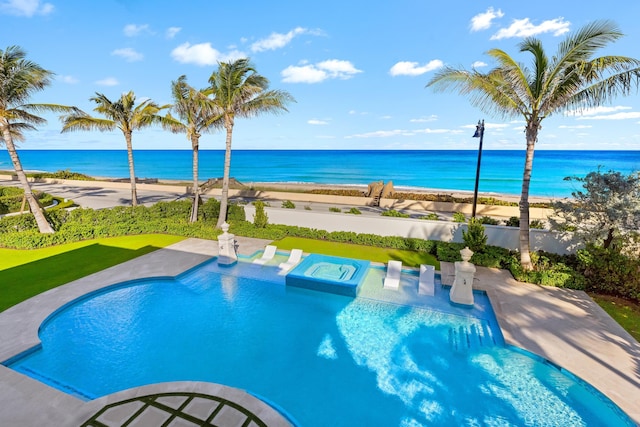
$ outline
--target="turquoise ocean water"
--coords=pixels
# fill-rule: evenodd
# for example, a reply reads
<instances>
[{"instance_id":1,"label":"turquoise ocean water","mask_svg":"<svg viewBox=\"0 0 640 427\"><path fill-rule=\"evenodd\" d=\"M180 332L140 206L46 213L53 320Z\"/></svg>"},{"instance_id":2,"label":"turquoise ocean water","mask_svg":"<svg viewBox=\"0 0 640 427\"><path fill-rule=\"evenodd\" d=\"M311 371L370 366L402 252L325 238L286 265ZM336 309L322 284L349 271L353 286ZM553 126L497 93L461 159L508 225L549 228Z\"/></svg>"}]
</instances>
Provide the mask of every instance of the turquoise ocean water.
<instances>
[{"instance_id":1,"label":"turquoise ocean water","mask_svg":"<svg viewBox=\"0 0 640 427\"><path fill-rule=\"evenodd\" d=\"M373 181L392 181L397 190L406 187L435 189L445 191L473 191L477 164L477 150L417 150L413 151L361 150L234 150L232 156L231 175L243 183L260 182L285 182L354 185L365 185ZM570 196L576 184L562 180L568 176L583 176L599 167L604 171L615 170L626 174L640 170L640 151L547 151L539 150L535 154L530 194L534 196L551 197ZM94 176L117 178L129 177L126 150L20 150L19 154L25 170L54 171L67 169ZM525 152L518 150L484 150L482 156L479 192L520 195ZM136 175L141 178L189 180L192 176L192 154L190 150L140 150L134 152ZM200 179L222 177L224 150L200 150ZM1 150L0 155L0 170L11 170L12 166L7 151Z\"/></svg>"}]
</instances>

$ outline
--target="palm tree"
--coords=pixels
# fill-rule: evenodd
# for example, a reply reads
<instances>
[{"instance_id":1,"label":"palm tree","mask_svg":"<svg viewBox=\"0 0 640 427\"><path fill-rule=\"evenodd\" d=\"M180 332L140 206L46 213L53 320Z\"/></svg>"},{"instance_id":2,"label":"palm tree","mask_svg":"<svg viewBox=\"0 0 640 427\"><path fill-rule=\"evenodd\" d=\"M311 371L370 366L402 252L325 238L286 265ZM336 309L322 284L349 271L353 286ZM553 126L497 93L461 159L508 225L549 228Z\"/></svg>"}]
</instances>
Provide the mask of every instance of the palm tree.
<instances>
[{"instance_id":1,"label":"palm tree","mask_svg":"<svg viewBox=\"0 0 640 427\"><path fill-rule=\"evenodd\" d=\"M14 141L24 141L23 131L36 130L35 126L46 123L45 119L35 114L42 111L62 112L77 111L72 107L53 104L24 104L34 92L40 91L50 84L53 73L26 59L26 52L17 46L11 46L4 50L0 50L0 143L4 143L12 161L15 172L24 191L24 196L28 203L41 233L53 233L54 231L44 215L39 204L32 191L18 155Z\"/></svg>"},{"instance_id":2,"label":"palm tree","mask_svg":"<svg viewBox=\"0 0 640 427\"><path fill-rule=\"evenodd\" d=\"M232 139L232 135L236 117L253 117L266 112L278 113L284 111L289 111L284 107L288 102L295 101L287 91L267 90L269 86L269 80L256 72L248 57L231 62L218 64L218 71L213 73L209 79L210 86L209 90L215 103L219 109L226 133L226 144L220 213L217 225L218 229L225 221L227 212Z\"/></svg>"},{"instance_id":3,"label":"palm tree","mask_svg":"<svg viewBox=\"0 0 640 427\"><path fill-rule=\"evenodd\" d=\"M160 106L148 99L134 107L136 98L132 90L122 96L114 103L101 93L96 93L95 97L89 99L98 105L93 109L107 118L95 118L81 111L62 117L63 125L62 132L86 130L111 131L117 129L121 130L125 138L127 149L131 188L131 206L137 206L137 196L132 143L132 135L133 131L161 122L162 118L157 114L163 109L169 106Z\"/></svg>"},{"instance_id":4,"label":"palm tree","mask_svg":"<svg viewBox=\"0 0 640 427\"><path fill-rule=\"evenodd\" d=\"M186 83L186 76L183 75L171 84L171 90L174 103L171 108L177 115L179 120L167 114L162 126L174 133L185 133L187 138L191 142L193 153L193 205L191 213L190 222L197 222L199 200L198 161L199 140L202 132L206 132L217 126L221 125L220 115L216 105L208 95L206 91L197 90Z\"/></svg>"},{"instance_id":5,"label":"palm tree","mask_svg":"<svg viewBox=\"0 0 640 427\"><path fill-rule=\"evenodd\" d=\"M522 266L526 269L532 269L529 245L529 191L535 144L537 142L542 120L555 113L596 107L611 101L617 95L627 95L638 85L640 77L640 60L621 56L608 56L594 57L595 52L624 36L615 24L609 21L596 21L585 26L561 42L555 55L550 58L543 48L541 41L536 38L528 38L519 43L520 52L529 52L533 57L532 68L517 62L501 49L492 49L487 53L498 63L496 67L484 74L474 69L470 71L446 67L437 73L426 85L441 91L452 89L460 94L469 96L472 104L489 113L496 113L505 118L521 116L525 119L526 152L520 203L519 246Z\"/></svg>"}]
</instances>

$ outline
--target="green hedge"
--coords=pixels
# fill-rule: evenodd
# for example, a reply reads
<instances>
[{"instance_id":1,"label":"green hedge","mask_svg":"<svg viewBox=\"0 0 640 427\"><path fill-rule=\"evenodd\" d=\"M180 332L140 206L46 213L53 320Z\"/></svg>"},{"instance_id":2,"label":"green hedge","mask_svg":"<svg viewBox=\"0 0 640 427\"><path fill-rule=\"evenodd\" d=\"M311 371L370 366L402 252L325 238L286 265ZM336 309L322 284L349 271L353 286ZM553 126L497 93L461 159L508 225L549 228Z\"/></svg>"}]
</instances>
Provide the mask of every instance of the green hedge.
<instances>
[{"instance_id":1,"label":"green hedge","mask_svg":"<svg viewBox=\"0 0 640 427\"><path fill-rule=\"evenodd\" d=\"M63 210L47 212L48 218L58 231L53 234L42 234L37 231L37 227L31 214L0 218L0 247L28 249L94 238L147 233L163 233L210 239L216 239L220 232L215 226L219 210L219 202L213 198L201 205L199 221L195 223L188 223L191 201L160 202L152 206L122 207L98 210L80 208L70 211ZM519 253L495 246L488 246L474 254L470 262L480 266L509 269L517 280L544 285L584 290L613 295L640 302L640 260L595 247L588 247L574 255L564 256L542 252L532 253L533 271L525 271L520 267ZM228 221L231 226L231 232L241 236L277 240L289 236L317 239L337 242L425 252L435 255L441 261L455 262L461 260L459 251L464 247L464 243L451 243L393 236L383 236L350 232L332 232L302 227L268 224L261 228L245 220L244 207L231 204L228 211Z\"/></svg>"},{"instance_id":2,"label":"green hedge","mask_svg":"<svg viewBox=\"0 0 640 427\"><path fill-rule=\"evenodd\" d=\"M0 214L5 214L15 212L19 212L22 206L24 192L22 188L16 187L0 187ZM39 201L42 206L50 206L53 202L53 196L47 193L34 191L34 195ZM28 209L28 205L26 205L26 209Z\"/></svg>"},{"instance_id":3,"label":"green hedge","mask_svg":"<svg viewBox=\"0 0 640 427\"><path fill-rule=\"evenodd\" d=\"M190 201L159 202L152 206L120 207L98 210L82 208L71 210L60 210L46 213L49 221L58 232L52 234L40 234L32 214L5 217L0 220L0 246L10 248L29 249L101 237L110 237L135 234L162 233L204 238L215 239L221 231L215 228L220 206L217 200L211 199L201 205L199 212L199 221L195 223L188 222L191 205ZM244 207L230 203L226 220L231 223L245 221Z\"/></svg>"},{"instance_id":4,"label":"green hedge","mask_svg":"<svg viewBox=\"0 0 640 427\"><path fill-rule=\"evenodd\" d=\"M597 247L589 244L585 249L579 250L576 256L579 268L586 279L586 290L611 295L618 296L635 301L640 303L640 259L628 257L613 250Z\"/></svg>"}]
</instances>

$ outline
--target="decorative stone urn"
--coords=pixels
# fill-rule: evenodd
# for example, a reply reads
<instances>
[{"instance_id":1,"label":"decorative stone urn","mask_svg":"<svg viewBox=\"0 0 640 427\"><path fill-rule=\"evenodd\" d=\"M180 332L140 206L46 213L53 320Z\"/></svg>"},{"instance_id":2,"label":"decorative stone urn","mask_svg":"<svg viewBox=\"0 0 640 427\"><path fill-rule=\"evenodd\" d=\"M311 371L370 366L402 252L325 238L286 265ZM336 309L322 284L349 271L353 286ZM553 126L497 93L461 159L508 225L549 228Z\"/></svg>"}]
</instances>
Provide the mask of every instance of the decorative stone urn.
<instances>
[{"instance_id":1,"label":"decorative stone urn","mask_svg":"<svg viewBox=\"0 0 640 427\"><path fill-rule=\"evenodd\" d=\"M466 247L460 251L463 261L455 262L455 277L453 285L450 291L450 301L453 303L463 305L473 306L474 302L473 291L473 282L476 269L474 265L469 262L473 253L468 247Z\"/></svg>"},{"instance_id":2,"label":"decorative stone urn","mask_svg":"<svg viewBox=\"0 0 640 427\"><path fill-rule=\"evenodd\" d=\"M236 246L235 235L228 233L229 225L225 221L220 228L224 231L218 238L219 251L218 258L218 265L229 266L235 264L237 261Z\"/></svg>"}]
</instances>

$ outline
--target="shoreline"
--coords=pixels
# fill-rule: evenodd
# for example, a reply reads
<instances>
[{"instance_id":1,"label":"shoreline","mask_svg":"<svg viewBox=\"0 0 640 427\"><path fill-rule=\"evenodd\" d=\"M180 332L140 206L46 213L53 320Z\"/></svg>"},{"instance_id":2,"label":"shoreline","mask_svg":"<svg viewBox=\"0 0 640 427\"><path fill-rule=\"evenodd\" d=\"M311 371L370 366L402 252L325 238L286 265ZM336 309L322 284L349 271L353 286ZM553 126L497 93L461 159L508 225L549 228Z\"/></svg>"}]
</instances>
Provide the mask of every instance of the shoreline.
<instances>
[{"instance_id":1,"label":"shoreline","mask_svg":"<svg viewBox=\"0 0 640 427\"><path fill-rule=\"evenodd\" d=\"M308 191L316 189L325 189L329 190L344 189L348 190L359 189L366 190L369 184L326 184L304 183L263 182L253 182L243 183L248 187L263 187L286 191L290 190L297 191ZM394 188L394 192L425 194L449 195L457 198L466 198L474 196L472 191L445 189L399 186ZM520 195L516 195L504 193L486 192L478 192L478 197L491 197L500 200L519 203ZM529 202L548 202L561 199L548 197L529 195ZM161 180L158 182L165 182L165 180Z\"/></svg>"},{"instance_id":2,"label":"shoreline","mask_svg":"<svg viewBox=\"0 0 640 427\"><path fill-rule=\"evenodd\" d=\"M281 191L306 192L317 189L324 190L359 190L366 191L369 184L344 184L336 183L332 184L320 183L296 182L261 181L252 181L248 182L239 182L247 188L261 187ZM473 196L473 191L409 186L394 186L394 192L424 194L447 195L456 198L468 198ZM494 198L500 200L518 203L521 195L517 194L490 192L478 192L478 197ZM156 178L158 185L183 185L190 186L192 181L188 179L168 179ZM546 203L563 199L562 197L553 197L530 195L529 202L536 203ZM128 182L128 178L118 178L102 176L95 176L87 175L97 183L102 182ZM25 170L26 174L49 173L45 171L35 170ZM0 170L0 175L11 175L15 173L13 170ZM154 178L135 177L139 180L154 179ZM201 185L207 181L201 180Z\"/></svg>"}]
</instances>

